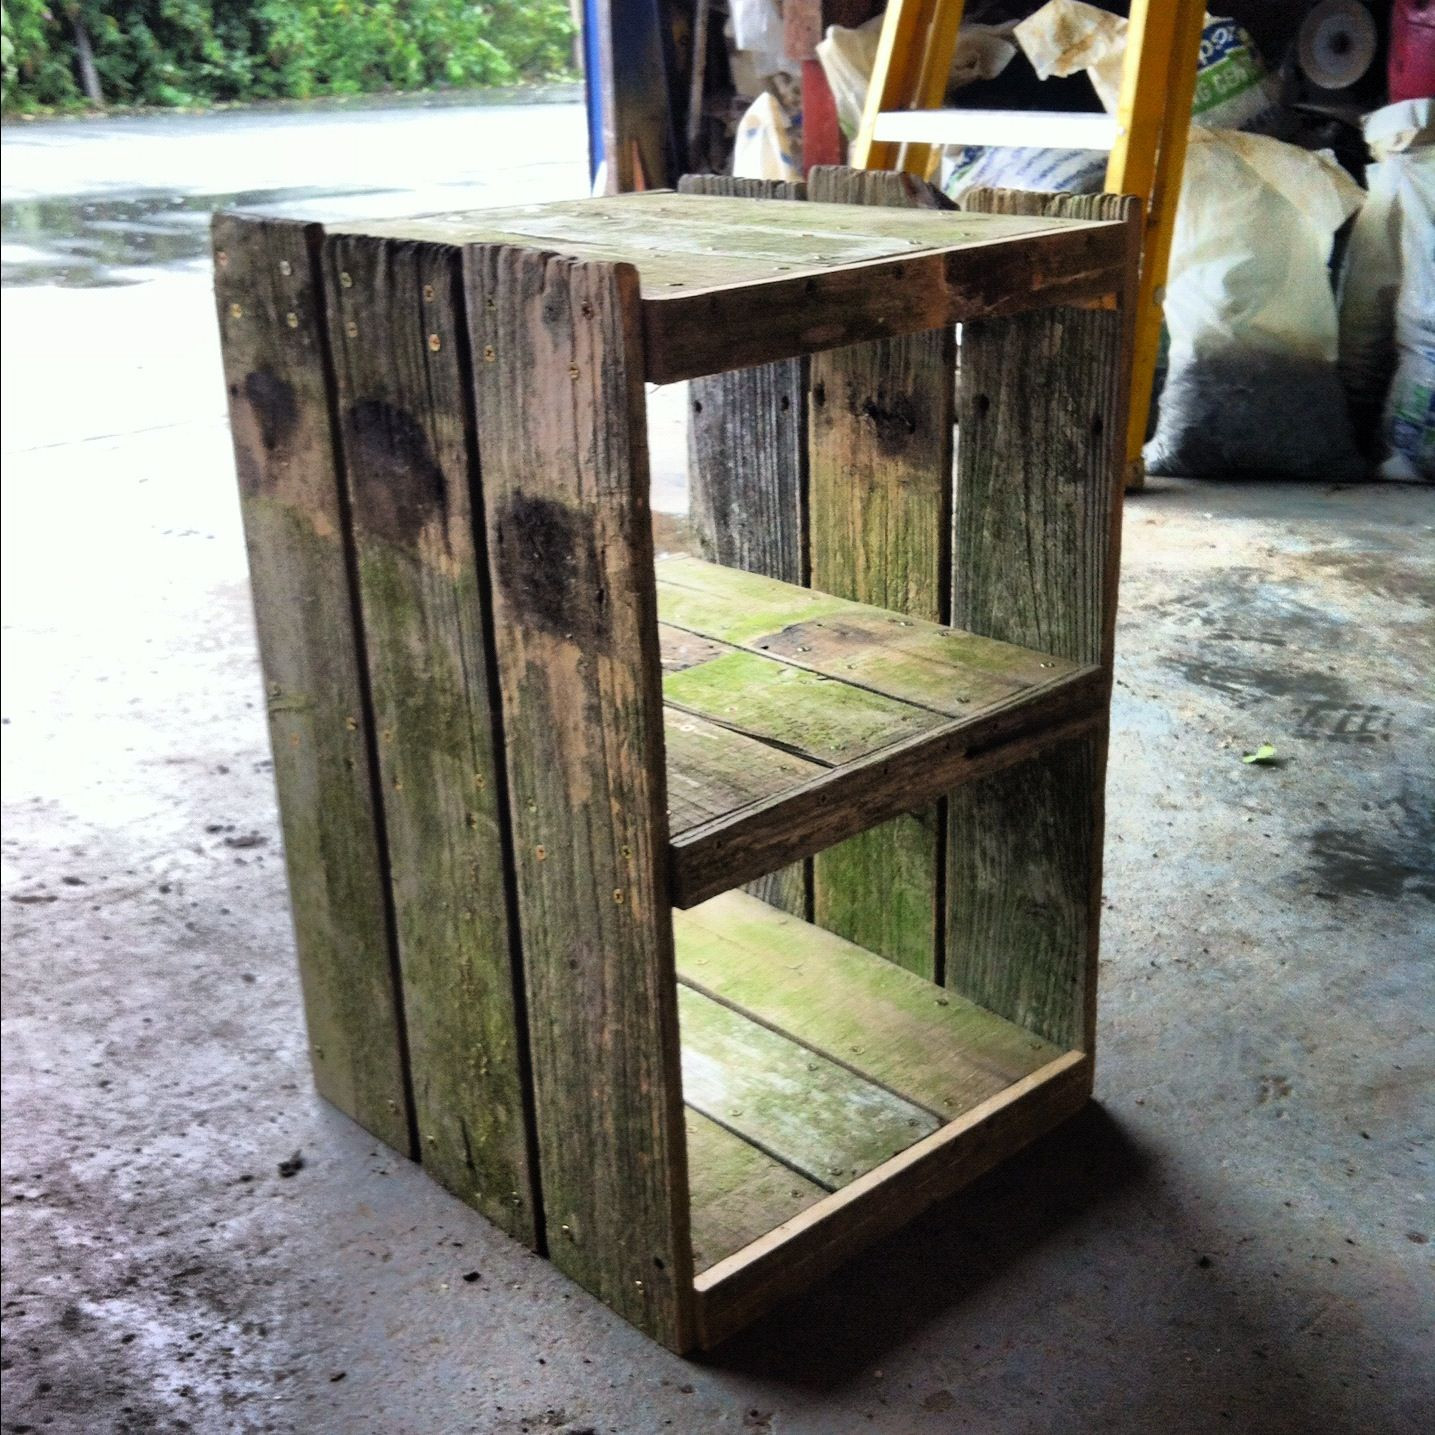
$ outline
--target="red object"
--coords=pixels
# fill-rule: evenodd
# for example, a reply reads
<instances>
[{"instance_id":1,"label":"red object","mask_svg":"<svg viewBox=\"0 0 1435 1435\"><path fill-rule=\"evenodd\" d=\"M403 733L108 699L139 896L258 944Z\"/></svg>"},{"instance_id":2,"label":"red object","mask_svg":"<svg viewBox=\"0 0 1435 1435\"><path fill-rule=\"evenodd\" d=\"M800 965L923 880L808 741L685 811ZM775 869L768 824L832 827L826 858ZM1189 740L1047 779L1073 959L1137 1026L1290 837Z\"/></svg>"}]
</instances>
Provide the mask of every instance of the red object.
<instances>
[{"instance_id":1,"label":"red object","mask_svg":"<svg viewBox=\"0 0 1435 1435\"><path fill-rule=\"evenodd\" d=\"M1404 100L1435 97L1435 0L1397 0L1392 14L1388 66L1389 101L1393 103Z\"/></svg>"},{"instance_id":2,"label":"red object","mask_svg":"<svg viewBox=\"0 0 1435 1435\"><path fill-rule=\"evenodd\" d=\"M802 71L803 139L803 175L816 165L842 165L845 161L845 146L838 122L835 101L820 61L812 59L803 62Z\"/></svg>"}]
</instances>

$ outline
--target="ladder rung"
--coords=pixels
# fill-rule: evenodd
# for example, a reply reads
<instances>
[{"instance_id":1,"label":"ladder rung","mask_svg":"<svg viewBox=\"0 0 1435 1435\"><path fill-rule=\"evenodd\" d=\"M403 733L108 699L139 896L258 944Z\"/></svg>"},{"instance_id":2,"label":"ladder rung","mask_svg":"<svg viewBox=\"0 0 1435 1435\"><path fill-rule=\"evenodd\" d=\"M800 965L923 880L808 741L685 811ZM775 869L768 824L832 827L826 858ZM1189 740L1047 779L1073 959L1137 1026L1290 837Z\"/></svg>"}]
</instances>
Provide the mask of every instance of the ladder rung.
<instances>
[{"instance_id":1,"label":"ladder rung","mask_svg":"<svg viewBox=\"0 0 1435 1435\"><path fill-rule=\"evenodd\" d=\"M884 142L1098 150L1111 150L1118 130L1115 117L1101 112L1051 112L993 109L953 109L894 111L878 115L874 139Z\"/></svg>"}]
</instances>

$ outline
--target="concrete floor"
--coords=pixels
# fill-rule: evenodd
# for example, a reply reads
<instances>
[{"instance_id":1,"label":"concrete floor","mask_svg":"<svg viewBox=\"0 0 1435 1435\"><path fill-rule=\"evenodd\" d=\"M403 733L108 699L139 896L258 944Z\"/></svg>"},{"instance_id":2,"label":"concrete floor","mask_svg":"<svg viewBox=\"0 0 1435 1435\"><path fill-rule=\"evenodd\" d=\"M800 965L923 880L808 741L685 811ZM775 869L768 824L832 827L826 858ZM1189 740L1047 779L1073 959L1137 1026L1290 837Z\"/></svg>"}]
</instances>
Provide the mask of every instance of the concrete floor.
<instances>
[{"instance_id":1,"label":"concrete floor","mask_svg":"<svg viewBox=\"0 0 1435 1435\"><path fill-rule=\"evenodd\" d=\"M1160 481L1128 506L1110 795L1098 1102L1066 1128L699 1363L668 1356L315 1099L308 1079L245 573L204 274L189 251L148 266L136 240L163 210L133 196L193 198L247 154L244 186L275 190L319 171L358 190L366 161L323 115L215 120L5 129L8 241L18 227L10 202L52 206L23 240L6 297L4 540L4 1431L769 1432L792 1435L1084 1432L1420 1432L1435 1408L1435 1287L1431 1259L1432 993L1435 490ZM582 120L569 105L542 112L404 111L405 143L427 153L487 155L466 180L493 198L576 190ZM113 217L87 241L82 208L113 176L106 201L139 203L139 229ZM494 176L517 122L527 122L545 169ZM1263 740L1277 746L1277 766L1240 763ZM663 395L660 447L672 447L672 395Z\"/></svg>"}]
</instances>

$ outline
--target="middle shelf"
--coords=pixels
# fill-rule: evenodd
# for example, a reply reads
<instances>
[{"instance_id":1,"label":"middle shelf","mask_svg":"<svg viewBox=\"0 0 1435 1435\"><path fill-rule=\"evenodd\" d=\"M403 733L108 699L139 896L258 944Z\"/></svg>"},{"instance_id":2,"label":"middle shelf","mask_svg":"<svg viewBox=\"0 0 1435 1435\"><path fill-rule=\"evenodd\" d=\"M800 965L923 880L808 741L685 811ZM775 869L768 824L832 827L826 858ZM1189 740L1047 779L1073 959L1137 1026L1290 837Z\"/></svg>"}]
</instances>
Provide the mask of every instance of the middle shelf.
<instances>
[{"instance_id":1,"label":"middle shelf","mask_svg":"<svg viewBox=\"0 0 1435 1435\"><path fill-rule=\"evenodd\" d=\"M925 804L965 780L991 772L1102 720L1106 684L1099 668L681 555L657 561L657 594L663 673L673 903L684 909Z\"/></svg>"}]
</instances>

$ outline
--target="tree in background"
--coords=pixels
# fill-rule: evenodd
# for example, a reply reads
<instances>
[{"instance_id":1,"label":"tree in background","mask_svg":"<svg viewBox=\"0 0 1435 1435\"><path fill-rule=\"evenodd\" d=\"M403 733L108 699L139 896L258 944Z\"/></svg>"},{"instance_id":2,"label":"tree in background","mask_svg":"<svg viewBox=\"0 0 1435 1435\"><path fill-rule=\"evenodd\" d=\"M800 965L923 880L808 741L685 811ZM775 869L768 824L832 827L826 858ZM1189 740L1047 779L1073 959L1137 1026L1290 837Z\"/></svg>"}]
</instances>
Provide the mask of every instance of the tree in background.
<instances>
[{"instance_id":1,"label":"tree in background","mask_svg":"<svg viewBox=\"0 0 1435 1435\"><path fill-rule=\"evenodd\" d=\"M0 59L3 63L3 101L6 112L96 104L186 106L233 101L422 89L434 86L483 86L559 76L570 72L572 24L567 0L250 0L4 0L0 5Z\"/></svg>"}]
</instances>

